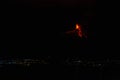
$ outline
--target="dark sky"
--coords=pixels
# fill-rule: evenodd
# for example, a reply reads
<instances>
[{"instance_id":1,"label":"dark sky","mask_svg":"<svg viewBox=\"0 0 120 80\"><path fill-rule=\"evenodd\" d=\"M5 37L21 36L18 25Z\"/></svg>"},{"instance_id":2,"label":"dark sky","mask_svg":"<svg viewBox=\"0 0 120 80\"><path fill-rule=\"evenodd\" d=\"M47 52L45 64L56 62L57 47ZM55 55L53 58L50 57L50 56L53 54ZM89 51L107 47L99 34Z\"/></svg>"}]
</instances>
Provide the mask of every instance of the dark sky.
<instances>
[{"instance_id":1,"label":"dark sky","mask_svg":"<svg viewBox=\"0 0 120 80\"><path fill-rule=\"evenodd\" d=\"M50 5L67 5L65 6L72 5L91 5L95 4L95 0L12 0L7 2L12 3L24 3L28 4L26 3L31 4L37 4L49 6Z\"/></svg>"},{"instance_id":2,"label":"dark sky","mask_svg":"<svg viewBox=\"0 0 120 80\"><path fill-rule=\"evenodd\" d=\"M13 11L12 12L17 11L17 10L20 11L21 10L21 12L26 11L27 12L27 11L31 11L30 13L28 12L30 14L30 13L33 13L33 12L36 11L35 13L42 12L44 14L44 12L45 12L45 14L49 14L44 11L48 11L48 12L51 12L51 14L53 14L57 12L58 15L60 15L60 14L65 14L65 17L68 14L69 15L72 17L73 16L73 17L76 16L76 17L80 17L80 15L82 20L85 20L86 19L90 21L90 19L92 19L92 17L94 17L96 13L96 0L10 0L10 1L8 1L8 5L7 5L7 8L11 8L10 10L12 9ZM34 11L31 11L31 10L34 10ZM19 9L21 9L19 10ZM51 11L50 11L51 10Z\"/></svg>"},{"instance_id":3,"label":"dark sky","mask_svg":"<svg viewBox=\"0 0 120 80\"><path fill-rule=\"evenodd\" d=\"M64 32L68 30L73 29L75 24L78 23L82 24L82 25L86 26L86 25L90 27L89 34L90 36L94 37L93 34L94 28L96 9L96 4L94 0L48 0L9 0L7 5L6 6L6 10L5 8L4 15L5 15L3 20L5 23L2 31L3 47L2 51L3 55L30 55L30 53L35 54L33 55L43 54L47 54L52 53L52 56L55 52L57 56L57 53L60 52L61 52L63 56L65 54L61 51L65 51L66 49L66 55L69 54L70 50L74 52L75 49L76 55L78 55L77 51L81 51L79 50L81 45L79 45L81 42L80 43L78 39L65 38ZM84 49L81 47L81 49L84 53L84 50L87 51L83 45ZM72 47L67 47L67 45L70 46ZM88 44L86 48L87 50L88 46ZM56 50L59 52L57 52L54 50ZM92 51L94 50L90 50L88 51ZM71 48L74 47L74 49Z\"/></svg>"}]
</instances>

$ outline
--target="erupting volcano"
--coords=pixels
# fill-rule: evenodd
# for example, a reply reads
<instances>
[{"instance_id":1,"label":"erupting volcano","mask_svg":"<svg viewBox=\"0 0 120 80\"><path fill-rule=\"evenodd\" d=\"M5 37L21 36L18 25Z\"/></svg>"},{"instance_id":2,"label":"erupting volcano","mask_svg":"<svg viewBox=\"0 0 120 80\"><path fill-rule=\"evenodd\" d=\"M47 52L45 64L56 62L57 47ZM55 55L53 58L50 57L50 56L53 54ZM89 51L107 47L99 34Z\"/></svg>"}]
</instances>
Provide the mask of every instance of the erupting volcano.
<instances>
[{"instance_id":1,"label":"erupting volcano","mask_svg":"<svg viewBox=\"0 0 120 80\"><path fill-rule=\"evenodd\" d=\"M72 34L75 33L81 38L85 37L86 39L87 37L84 31L83 30L82 26L78 24L77 23L75 29L71 31L67 31L66 33L68 34Z\"/></svg>"}]
</instances>

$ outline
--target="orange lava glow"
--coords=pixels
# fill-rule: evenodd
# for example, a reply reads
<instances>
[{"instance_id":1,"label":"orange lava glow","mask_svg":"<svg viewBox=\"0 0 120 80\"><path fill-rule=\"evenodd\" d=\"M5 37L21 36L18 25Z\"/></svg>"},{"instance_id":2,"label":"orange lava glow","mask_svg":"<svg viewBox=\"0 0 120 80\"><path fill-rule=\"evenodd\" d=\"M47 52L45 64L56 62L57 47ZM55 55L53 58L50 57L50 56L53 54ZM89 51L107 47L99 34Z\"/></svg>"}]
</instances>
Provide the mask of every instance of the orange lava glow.
<instances>
[{"instance_id":1,"label":"orange lava glow","mask_svg":"<svg viewBox=\"0 0 120 80\"><path fill-rule=\"evenodd\" d=\"M83 36L81 26L77 24L76 25L76 30L79 37L82 37Z\"/></svg>"},{"instance_id":2,"label":"orange lava glow","mask_svg":"<svg viewBox=\"0 0 120 80\"><path fill-rule=\"evenodd\" d=\"M77 34L78 36L82 38L84 37L87 38L87 37L83 31L82 26L78 24L76 24L75 29L70 31L65 32L68 34L78 33Z\"/></svg>"},{"instance_id":3,"label":"orange lava glow","mask_svg":"<svg viewBox=\"0 0 120 80\"><path fill-rule=\"evenodd\" d=\"M79 25L77 23L76 25L76 29L80 29Z\"/></svg>"}]
</instances>

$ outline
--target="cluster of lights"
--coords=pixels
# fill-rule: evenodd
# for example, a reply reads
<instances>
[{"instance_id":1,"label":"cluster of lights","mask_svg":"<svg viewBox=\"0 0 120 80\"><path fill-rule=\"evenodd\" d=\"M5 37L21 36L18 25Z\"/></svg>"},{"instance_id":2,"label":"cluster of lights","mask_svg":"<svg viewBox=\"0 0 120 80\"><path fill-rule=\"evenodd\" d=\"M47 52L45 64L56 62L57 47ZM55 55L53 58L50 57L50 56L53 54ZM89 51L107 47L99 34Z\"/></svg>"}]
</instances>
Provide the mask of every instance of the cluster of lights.
<instances>
[{"instance_id":1,"label":"cluster of lights","mask_svg":"<svg viewBox=\"0 0 120 80\"><path fill-rule=\"evenodd\" d=\"M81 65L86 66L90 66L97 67L105 65L102 63L97 63L93 61L86 61L78 59L67 59L65 63L65 64L70 65L79 65L83 66Z\"/></svg>"},{"instance_id":2,"label":"cluster of lights","mask_svg":"<svg viewBox=\"0 0 120 80\"><path fill-rule=\"evenodd\" d=\"M100 67L106 65L110 63L114 63L112 62L116 63L119 63L120 65L120 60L115 61L117 60L109 61L108 60L108 59L104 61L97 61L83 60L78 57L70 58L71 57L67 58L63 61L59 61L61 62L60 64L71 65L76 65L87 66L96 67ZM21 65L30 66L32 64L48 64L53 63L49 61L51 60L41 59L15 59L13 60L0 60L0 66L6 64L14 64ZM58 65L59 63L58 61Z\"/></svg>"},{"instance_id":3,"label":"cluster of lights","mask_svg":"<svg viewBox=\"0 0 120 80\"><path fill-rule=\"evenodd\" d=\"M8 64L12 64L23 65L29 66L29 65L37 63L38 64L49 64L49 63L42 59L43 60L33 59L24 59L22 60L11 60L5 61L7 60L2 60L0 61L0 65Z\"/></svg>"}]
</instances>

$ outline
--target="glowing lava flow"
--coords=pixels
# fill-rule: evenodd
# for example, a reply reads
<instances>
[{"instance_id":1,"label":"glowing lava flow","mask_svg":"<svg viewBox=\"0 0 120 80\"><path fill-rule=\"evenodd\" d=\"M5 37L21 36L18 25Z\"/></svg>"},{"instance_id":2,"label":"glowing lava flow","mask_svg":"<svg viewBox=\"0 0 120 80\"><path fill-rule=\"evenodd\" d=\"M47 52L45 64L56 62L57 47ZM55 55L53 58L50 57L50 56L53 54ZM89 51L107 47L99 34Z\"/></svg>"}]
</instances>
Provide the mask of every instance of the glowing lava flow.
<instances>
[{"instance_id":1,"label":"glowing lava flow","mask_svg":"<svg viewBox=\"0 0 120 80\"><path fill-rule=\"evenodd\" d=\"M82 27L80 26L82 25L77 24L76 25L75 29L71 31L68 31L65 33L69 34L73 33L77 33L78 36L82 38L83 37L87 38L87 37L83 31Z\"/></svg>"},{"instance_id":2,"label":"glowing lava flow","mask_svg":"<svg viewBox=\"0 0 120 80\"><path fill-rule=\"evenodd\" d=\"M79 25L77 23L76 25L76 29L80 29Z\"/></svg>"},{"instance_id":3,"label":"glowing lava flow","mask_svg":"<svg viewBox=\"0 0 120 80\"><path fill-rule=\"evenodd\" d=\"M80 25L76 24L76 28L75 28L79 37L83 37L82 30Z\"/></svg>"}]
</instances>

